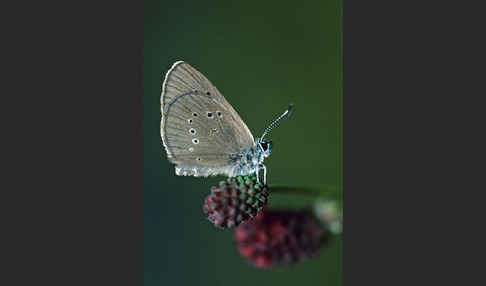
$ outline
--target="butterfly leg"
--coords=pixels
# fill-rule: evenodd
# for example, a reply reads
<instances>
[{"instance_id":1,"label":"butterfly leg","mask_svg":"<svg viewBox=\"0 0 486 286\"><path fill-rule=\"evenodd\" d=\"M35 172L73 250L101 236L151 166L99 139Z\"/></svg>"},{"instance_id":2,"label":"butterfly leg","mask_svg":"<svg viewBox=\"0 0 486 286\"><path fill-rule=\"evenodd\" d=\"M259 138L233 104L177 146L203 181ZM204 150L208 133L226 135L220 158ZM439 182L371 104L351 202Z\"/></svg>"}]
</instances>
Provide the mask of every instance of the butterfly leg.
<instances>
[{"instance_id":1,"label":"butterfly leg","mask_svg":"<svg viewBox=\"0 0 486 286\"><path fill-rule=\"evenodd\" d=\"M257 179L258 177L258 173L259 167L263 168L264 174L264 185L266 185L266 181L267 171L266 166L263 164L259 164L257 168ZM258 179L257 182L259 183Z\"/></svg>"},{"instance_id":2,"label":"butterfly leg","mask_svg":"<svg viewBox=\"0 0 486 286\"><path fill-rule=\"evenodd\" d=\"M266 183L267 171L266 166L262 164L264 171L264 185L268 184Z\"/></svg>"},{"instance_id":3,"label":"butterfly leg","mask_svg":"<svg viewBox=\"0 0 486 286\"><path fill-rule=\"evenodd\" d=\"M257 165L256 168L256 172L255 172L257 180L257 183L260 184L259 175L259 167L261 166Z\"/></svg>"}]
</instances>

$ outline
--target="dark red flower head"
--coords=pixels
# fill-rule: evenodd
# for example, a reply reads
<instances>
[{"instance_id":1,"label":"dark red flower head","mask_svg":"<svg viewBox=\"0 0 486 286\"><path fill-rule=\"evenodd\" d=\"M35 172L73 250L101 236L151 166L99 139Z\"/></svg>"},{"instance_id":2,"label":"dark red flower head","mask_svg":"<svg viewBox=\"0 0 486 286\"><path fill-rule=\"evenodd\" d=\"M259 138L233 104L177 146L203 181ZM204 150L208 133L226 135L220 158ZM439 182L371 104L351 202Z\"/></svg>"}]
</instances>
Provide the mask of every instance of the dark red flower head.
<instances>
[{"instance_id":1,"label":"dark red flower head","mask_svg":"<svg viewBox=\"0 0 486 286\"><path fill-rule=\"evenodd\" d=\"M229 178L225 181L221 181L218 187L212 187L211 192L206 198L203 208L204 213L208 215L208 219L216 226L223 229L235 227L244 222L257 215L267 203L268 191L268 186L256 183L256 176L252 175L250 176L240 176L233 178Z\"/></svg>"},{"instance_id":2,"label":"dark red flower head","mask_svg":"<svg viewBox=\"0 0 486 286\"><path fill-rule=\"evenodd\" d=\"M329 233L325 227L315 218L311 212L305 211L278 211L266 210L261 212L254 218L244 223L234 230L234 235L239 253L250 261L250 263L259 268L269 268L277 264L291 264L306 260L322 247L326 245L329 239Z\"/></svg>"}]
</instances>

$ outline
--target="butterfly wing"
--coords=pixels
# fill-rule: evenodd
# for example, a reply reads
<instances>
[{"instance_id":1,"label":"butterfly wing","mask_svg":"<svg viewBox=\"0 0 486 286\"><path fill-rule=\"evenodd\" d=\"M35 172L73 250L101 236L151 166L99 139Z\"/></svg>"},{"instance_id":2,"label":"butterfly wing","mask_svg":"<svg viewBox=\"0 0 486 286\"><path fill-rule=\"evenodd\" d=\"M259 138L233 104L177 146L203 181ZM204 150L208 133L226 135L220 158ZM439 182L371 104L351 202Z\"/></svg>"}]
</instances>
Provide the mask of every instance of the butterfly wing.
<instances>
[{"instance_id":1,"label":"butterfly wing","mask_svg":"<svg viewBox=\"0 0 486 286\"><path fill-rule=\"evenodd\" d=\"M162 118L161 123L161 136L169 159L176 164L176 175L205 176L223 174L234 176L238 166L235 162L234 155L241 153L255 145L254 138L246 125L238 114L209 80L188 64L182 61L178 61L171 68L166 75L162 88L161 103Z\"/></svg>"}]
</instances>

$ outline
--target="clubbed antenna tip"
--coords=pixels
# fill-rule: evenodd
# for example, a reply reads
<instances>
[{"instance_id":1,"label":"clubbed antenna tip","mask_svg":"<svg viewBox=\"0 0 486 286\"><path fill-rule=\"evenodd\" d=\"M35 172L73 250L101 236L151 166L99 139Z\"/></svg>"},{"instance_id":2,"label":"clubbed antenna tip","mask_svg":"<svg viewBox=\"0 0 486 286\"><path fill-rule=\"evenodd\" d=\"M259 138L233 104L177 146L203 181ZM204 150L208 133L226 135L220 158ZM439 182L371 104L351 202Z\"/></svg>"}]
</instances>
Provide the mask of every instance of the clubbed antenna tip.
<instances>
[{"instance_id":1,"label":"clubbed antenna tip","mask_svg":"<svg viewBox=\"0 0 486 286\"><path fill-rule=\"evenodd\" d=\"M272 129L276 128L282 120L286 120L290 116L292 108L293 108L293 103L291 103L284 112L267 127L264 132L260 139L263 139L265 135L269 133Z\"/></svg>"}]
</instances>

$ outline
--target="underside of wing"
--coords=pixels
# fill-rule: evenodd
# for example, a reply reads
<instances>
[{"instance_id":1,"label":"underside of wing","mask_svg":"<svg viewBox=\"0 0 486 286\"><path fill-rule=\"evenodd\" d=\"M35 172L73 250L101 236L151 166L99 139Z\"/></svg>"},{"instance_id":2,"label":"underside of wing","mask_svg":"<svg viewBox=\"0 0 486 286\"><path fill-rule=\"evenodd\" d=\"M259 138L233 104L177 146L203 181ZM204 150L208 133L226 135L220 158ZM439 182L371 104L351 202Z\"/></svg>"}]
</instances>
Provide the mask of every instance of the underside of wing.
<instances>
[{"instance_id":1,"label":"underside of wing","mask_svg":"<svg viewBox=\"0 0 486 286\"><path fill-rule=\"evenodd\" d=\"M184 62L176 62L168 72L163 84L161 102L162 108L161 135L164 146L171 161L176 164L176 175L205 176L223 174L230 176L234 174L235 167L234 154L240 153L254 145L253 137L244 122L214 86L200 73Z\"/></svg>"},{"instance_id":2,"label":"underside of wing","mask_svg":"<svg viewBox=\"0 0 486 286\"><path fill-rule=\"evenodd\" d=\"M230 166L216 167L210 167L188 166L181 166L177 165L175 169L176 171L176 175L181 176L186 176L205 177L217 175L226 175L230 177L236 176L235 175L234 167Z\"/></svg>"}]
</instances>

